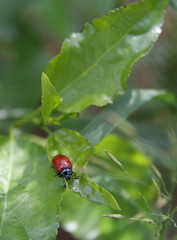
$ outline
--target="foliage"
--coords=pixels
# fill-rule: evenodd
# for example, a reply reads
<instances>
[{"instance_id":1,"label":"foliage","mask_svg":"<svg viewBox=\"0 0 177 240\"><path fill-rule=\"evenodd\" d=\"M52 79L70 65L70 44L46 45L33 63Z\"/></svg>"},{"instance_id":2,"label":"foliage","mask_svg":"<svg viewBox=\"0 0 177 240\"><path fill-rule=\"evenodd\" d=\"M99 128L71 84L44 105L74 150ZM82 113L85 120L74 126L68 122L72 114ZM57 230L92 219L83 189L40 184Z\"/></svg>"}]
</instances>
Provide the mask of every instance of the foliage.
<instances>
[{"instance_id":1,"label":"foliage","mask_svg":"<svg viewBox=\"0 0 177 240\"><path fill-rule=\"evenodd\" d=\"M63 99L60 110L66 112L79 112L91 104L102 106L108 103L112 103L113 99L122 93L125 87L125 83L133 63L148 52L152 45L156 41L161 30L162 18L166 1L159 2L143 1L142 2L112 11L107 15L93 21L92 24L87 24L84 28L82 33L73 33L69 38L64 41L60 55L51 60L47 67L46 72L53 84L56 88ZM150 13L152 16L148 17ZM123 22L127 24L122 25Z\"/></svg>"},{"instance_id":2,"label":"foliage","mask_svg":"<svg viewBox=\"0 0 177 240\"><path fill-rule=\"evenodd\" d=\"M165 239L171 226L176 227L175 216L177 209L174 204L174 194L177 181L176 145L177 141L175 130L171 124L167 135L154 124L165 112L169 118L173 119L176 112L176 98L174 94L165 90L149 89L139 89L131 87L127 90L127 79L135 62L148 53L159 37L168 3L168 0L146 0L115 9L106 14L87 23L79 33L73 33L64 41L59 54L49 61L46 67L48 56L42 48L42 37L37 36L43 28L43 38L47 42L43 25L39 26L35 24L35 32L31 25L35 18L32 9L41 10L46 25L51 26L50 31L55 31L55 37L59 35L60 23L65 24L61 33L61 38L72 30L72 25L76 27L78 16L74 18L76 22L70 24L69 19L68 1L61 0L60 10L61 14L57 14L57 1L41 1L28 5L27 1L19 2L18 8L15 3L10 6L9 12L10 16L9 20L2 14L2 28L8 31L2 35L5 40L9 37L16 40L8 45L13 45L14 56L7 65L5 60L2 66L2 78L5 82L0 85L1 91L1 103L4 109L0 112L0 118L4 135L0 135L0 236L1 240L18 239L50 240L55 238L60 221L63 227L79 239L120 239L153 239L154 235L159 239ZM67 180L55 177L56 172L51 166L52 158L58 154L64 154L71 160L77 177ZM92 5L93 9L99 9L95 16L104 14L109 10L115 7L115 1L96 1L85 2L87 8ZM41 73L41 106L35 109L39 96L39 81L34 80L39 78ZM8 101L4 103L6 89L8 89ZM145 122L145 118L153 119L151 124ZM176 9L175 1L170 1L171 6ZM79 9L84 1L77 0ZM97 112L92 118L92 108ZM11 18L17 22L13 27ZM25 9L24 14L19 14L21 9ZM5 71L8 67L12 71ZM63 9L67 12L65 17Z\"/></svg>"}]
</instances>

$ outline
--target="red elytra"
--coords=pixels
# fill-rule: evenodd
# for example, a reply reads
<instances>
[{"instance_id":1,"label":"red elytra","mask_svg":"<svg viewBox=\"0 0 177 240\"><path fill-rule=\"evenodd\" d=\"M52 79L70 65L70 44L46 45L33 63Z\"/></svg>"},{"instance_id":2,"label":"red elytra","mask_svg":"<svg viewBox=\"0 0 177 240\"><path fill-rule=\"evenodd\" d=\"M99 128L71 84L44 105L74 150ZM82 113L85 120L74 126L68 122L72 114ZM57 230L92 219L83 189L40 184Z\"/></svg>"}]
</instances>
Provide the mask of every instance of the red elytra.
<instances>
[{"instance_id":1,"label":"red elytra","mask_svg":"<svg viewBox=\"0 0 177 240\"><path fill-rule=\"evenodd\" d=\"M72 169L72 167L73 167L71 162L70 159L63 155L56 155L52 160L52 165L56 171L60 173L61 172L65 169Z\"/></svg>"}]
</instances>

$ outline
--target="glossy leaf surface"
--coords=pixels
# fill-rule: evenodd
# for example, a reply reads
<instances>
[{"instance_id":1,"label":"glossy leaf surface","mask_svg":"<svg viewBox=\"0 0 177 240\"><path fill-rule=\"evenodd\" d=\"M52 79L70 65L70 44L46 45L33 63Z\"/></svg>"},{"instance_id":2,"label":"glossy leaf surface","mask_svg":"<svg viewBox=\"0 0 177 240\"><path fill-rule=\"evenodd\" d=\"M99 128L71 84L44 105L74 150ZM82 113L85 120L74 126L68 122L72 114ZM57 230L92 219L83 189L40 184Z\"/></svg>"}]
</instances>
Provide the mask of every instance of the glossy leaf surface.
<instances>
[{"instance_id":1,"label":"glossy leaf surface","mask_svg":"<svg viewBox=\"0 0 177 240\"><path fill-rule=\"evenodd\" d=\"M72 161L74 168L78 166L81 168L74 170L79 179L71 179L68 183L69 188L75 193L79 193L80 196L88 200L114 208L119 209L119 207L116 201L112 195L106 190L100 186L95 183L90 181L89 178L84 177L80 176L81 172L79 172L82 168L87 162L88 157L93 154L93 148L91 144L85 139L80 135L76 132L71 130L66 129L62 129L50 135L48 139L48 150L49 158L51 159L58 154L62 154L68 157Z\"/></svg>"},{"instance_id":2,"label":"glossy leaf surface","mask_svg":"<svg viewBox=\"0 0 177 240\"><path fill-rule=\"evenodd\" d=\"M79 194L80 196L98 204L100 204L108 206L115 209L119 209L120 211L120 208L117 202L113 196L106 190L105 189L94 182L90 181L88 178L80 176L79 178L69 182L68 185L72 192Z\"/></svg>"},{"instance_id":3,"label":"glossy leaf surface","mask_svg":"<svg viewBox=\"0 0 177 240\"><path fill-rule=\"evenodd\" d=\"M62 100L58 95L58 94L54 87L45 73L43 73L42 76L42 115L44 120L48 120L47 119L50 115L52 111L56 109L60 104Z\"/></svg>"},{"instance_id":4,"label":"glossy leaf surface","mask_svg":"<svg viewBox=\"0 0 177 240\"><path fill-rule=\"evenodd\" d=\"M62 154L66 156L73 162L75 166L82 166L86 164L89 156L93 154L93 146L83 137L78 133L75 131L67 129L61 129L51 134L48 138L48 147L47 145L49 159L52 160L52 158L58 154Z\"/></svg>"},{"instance_id":5,"label":"glossy leaf surface","mask_svg":"<svg viewBox=\"0 0 177 240\"><path fill-rule=\"evenodd\" d=\"M54 177L54 170L50 168L45 151L45 149L31 140L27 139L27 137L12 133L10 138L0 137L0 191L1 195L0 202L0 239L3 240L15 239L22 240L30 240L28 239L39 240L46 239L51 240L55 238L58 226L59 216L59 204L62 199L62 194L64 190L59 179Z\"/></svg>"},{"instance_id":6,"label":"glossy leaf surface","mask_svg":"<svg viewBox=\"0 0 177 240\"><path fill-rule=\"evenodd\" d=\"M79 112L91 104L101 106L112 102L114 98L121 94L126 85L126 81L132 66L137 60L148 52L160 34L162 22L167 0L145 0L128 6L123 8L116 9L103 17L95 20L85 26L82 33L73 33L69 38L64 41L60 55L51 60L47 67L46 72L55 87L63 99L63 102L60 109L65 112Z\"/></svg>"}]
</instances>

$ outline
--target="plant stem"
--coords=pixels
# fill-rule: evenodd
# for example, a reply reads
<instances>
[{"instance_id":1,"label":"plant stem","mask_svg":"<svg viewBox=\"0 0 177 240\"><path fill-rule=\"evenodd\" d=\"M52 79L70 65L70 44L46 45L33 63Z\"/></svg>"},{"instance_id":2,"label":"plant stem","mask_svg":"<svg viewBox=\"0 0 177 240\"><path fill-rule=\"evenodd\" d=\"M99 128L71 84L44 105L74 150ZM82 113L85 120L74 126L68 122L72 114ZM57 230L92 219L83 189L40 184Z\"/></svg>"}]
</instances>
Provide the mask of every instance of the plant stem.
<instances>
[{"instance_id":1,"label":"plant stem","mask_svg":"<svg viewBox=\"0 0 177 240\"><path fill-rule=\"evenodd\" d=\"M162 227L160 231L160 234L159 239L162 240L166 240L166 237L167 231L169 227L171 220L168 218L166 218L166 219L162 221Z\"/></svg>"},{"instance_id":2,"label":"plant stem","mask_svg":"<svg viewBox=\"0 0 177 240\"><path fill-rule=\"evenodd\" d=\"M31 121L31 122L35 122L36 119L34 118L40 113L41 109L41 106L39 107L34 111L30 113L30 114L25 117L21 119L20 119L14 123L12 127L19 127Z\"/></svg>"}]
</instances>

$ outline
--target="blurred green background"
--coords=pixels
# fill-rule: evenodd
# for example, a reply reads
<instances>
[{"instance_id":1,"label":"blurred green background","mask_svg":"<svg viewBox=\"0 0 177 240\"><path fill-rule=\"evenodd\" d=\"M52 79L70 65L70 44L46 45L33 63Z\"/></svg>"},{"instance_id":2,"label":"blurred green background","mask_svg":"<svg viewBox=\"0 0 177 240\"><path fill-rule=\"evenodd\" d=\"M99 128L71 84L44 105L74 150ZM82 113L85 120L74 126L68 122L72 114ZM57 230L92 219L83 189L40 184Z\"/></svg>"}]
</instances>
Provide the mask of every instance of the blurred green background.
<instances>
[{"instance_id":1,"label":"blurred green background","mask_svg":"<svg viewBox=\"0 0 177 240\"><path fill-rule=\"evenodd\" d=\"M40 78L41 74L49 60L53 57L58 54L62 43L63 39L73 32L80 31L85 23L108 12L109 10L134 1L96 0L77 0L73 1L69 0L40 0L36 1L18 0L11 1L5 0L1 0L0 5L1 12L0 17L0 109L25 108L33 108L40 104L41 84ZM176 12L171 8L169 8L166 17L162 35L150 54L138 62L135 66L128 82L129 87L146 88L164 88L176 93L177 88L175 82L177 74L176 61L177 57L176 44L177 40L176 21ZM13 115L13 112L1 112L0 119L5 118L8 114ZM14 117L24 113L14 112Z\"/></svg>"},{"instance_id":2,"label":"blurred green background","mask_svg":"<svg viewBox=\"0 0 177 240\"><path fill-rule=\"evenodd\" d=\"M40 105L41 89L41 73L50 59L59 53L62 42L70 33L80 31L85 23L108 12L112 9L135 1L95 0L49 0L29 0L0 0L0 7L1 11L0 18L0 129L1 133L7 132L8 125L15 118L20 117ZM135 143L139 136L147 141L163 150L172 157L176 157L174 144L176 137L169 137L169 132L174 132L170 136L176 136L176 119L177 107L175 103L177 88L177 17L175 1L171 1L171 5L168 9L160 38L153 48L149 55L140 60L134 67L128 81L128 88L151 88L168 90L174 94L174 99L169 99L165 102L158 100L151 101L130 118L131 123L138 133L132 141L131 130L128 134L116 129L113 135L106 138L101 144L123 161L128 171L137 178L149 184L151 173L148 167L150 160L141 153L146 148L145 143L141 149ZM81 239L85 240L90 239L103 240L108 238L122 240L137 239L153 239L154 230L150 229L154 227L139 223L131 223L100 217L103 213L112 213L110 209L90 203L72 194L68 191L63 202L62 227L59 231L59 239ZM123 179L115 177L114 172L110 170L113 164L98 147L95 157L96 161L91 161L88 170L95 180L116 195L124 211L123 215L131 216L141 210L146 208L141 198L139 199L134 187ZM95 107L90 107L76 120L69 120L62 123L67 127L79 130L101 110ZM154 195L153 188L141 185L139 191L143 192L149 201L153 202ZM158 161L158 166L164 175L166 183L170 184L169 173ZM174 230L170 230L169 237L175 235ZM64 231L72 232L75 238ZM101 161L102 167L100 171L99 165ZM117 149L121 149L117 156Z\"/></svg>"}]
</instances>

